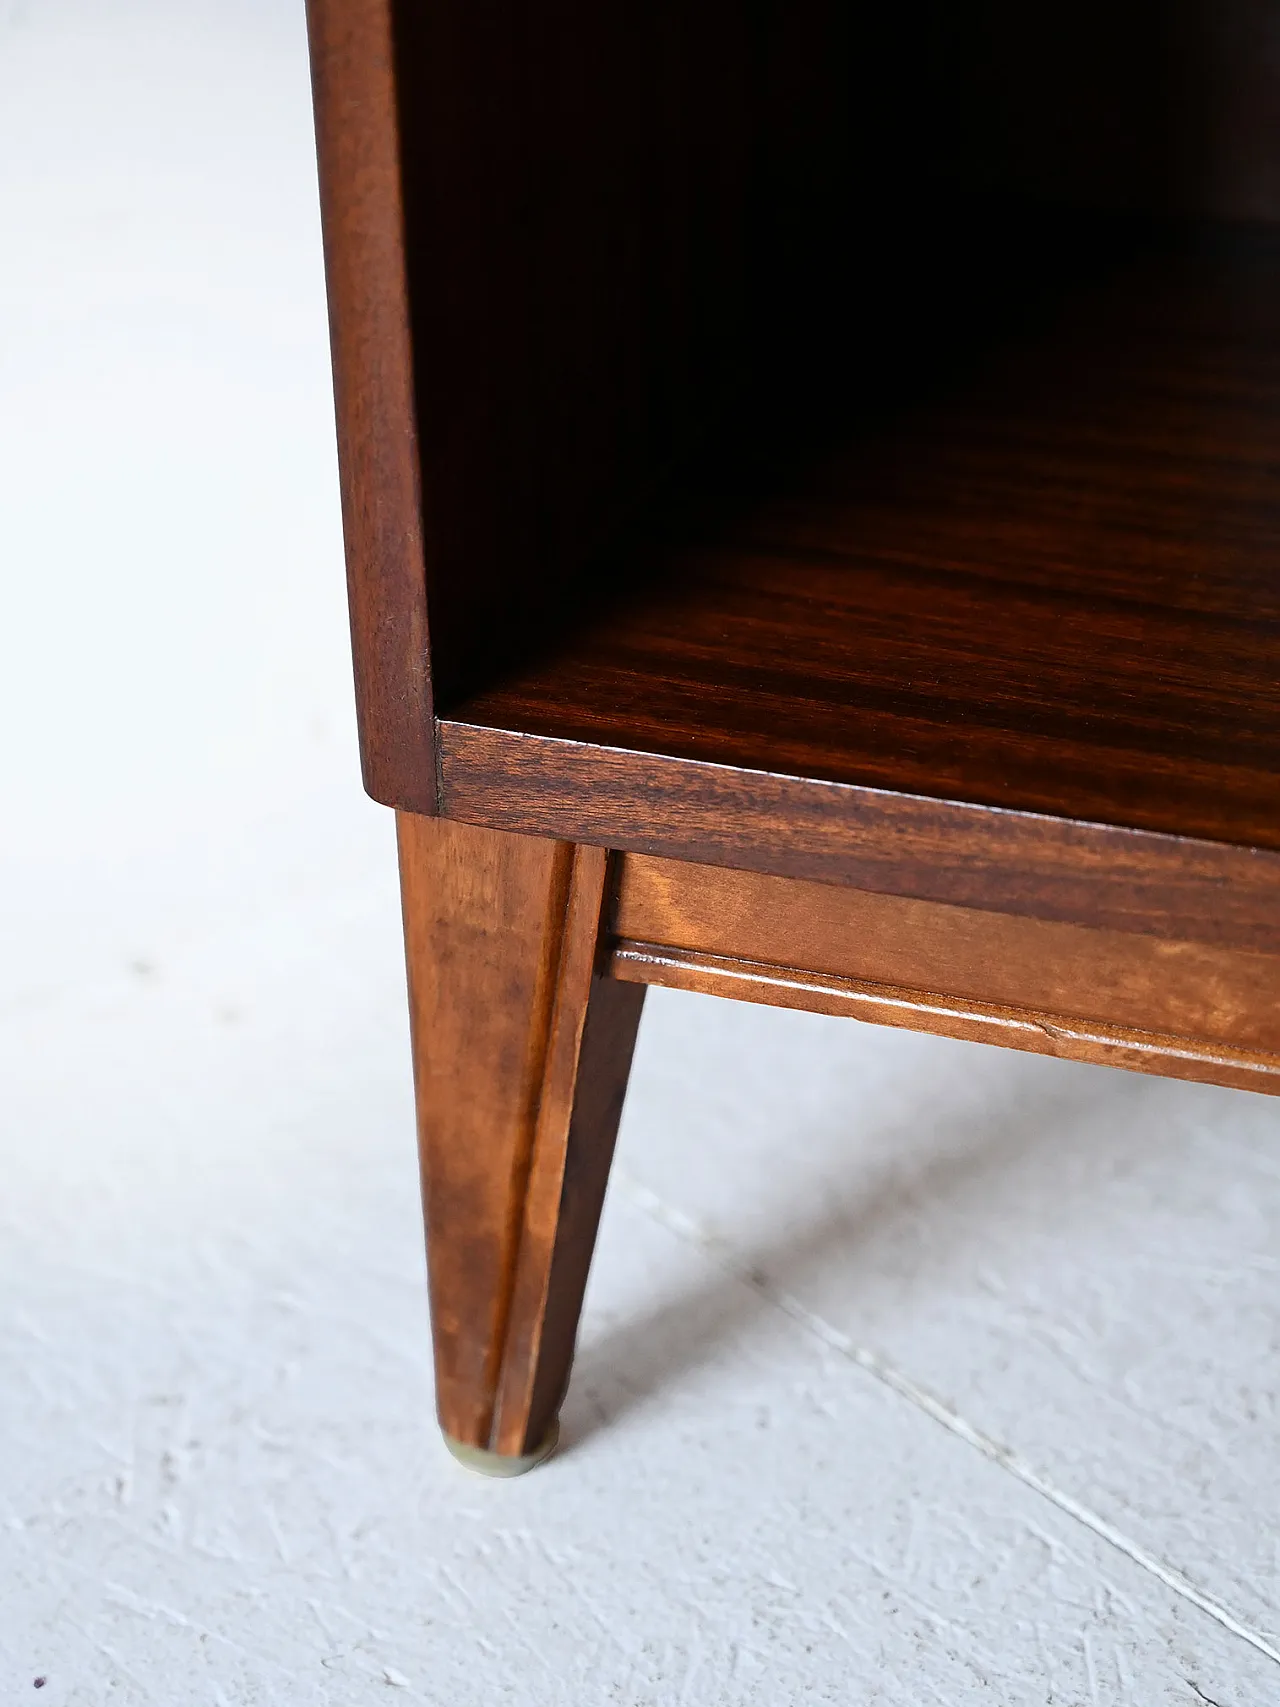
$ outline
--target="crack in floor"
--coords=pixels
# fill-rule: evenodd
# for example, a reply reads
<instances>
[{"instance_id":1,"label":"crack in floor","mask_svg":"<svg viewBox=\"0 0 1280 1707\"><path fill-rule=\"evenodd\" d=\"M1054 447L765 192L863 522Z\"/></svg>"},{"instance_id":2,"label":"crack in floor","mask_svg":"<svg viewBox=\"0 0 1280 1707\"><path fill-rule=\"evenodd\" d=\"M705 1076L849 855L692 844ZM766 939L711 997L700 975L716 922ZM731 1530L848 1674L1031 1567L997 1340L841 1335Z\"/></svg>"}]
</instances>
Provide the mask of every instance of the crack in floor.
<instances>
[{"instance_id":1,"label":"crack in floor","mask_svg":"<svg viewBox=\"0 0 1280 1707\"><path fill-rule=\"evenodd\" d=\"M834 1350L1034 1491L1228 1631L1280 1666L1280 1649L1194 1583L1065 1490L1058 1487L1011 1448L973 1424L874 1349L861 1345L781 1288L759 1270L743 1264L734 1248L622 1169L614 1169L616 1183L635 1206L680 1239L702 1250L720 1269L747 1286L827 1348Z\"/></svg>"}]
</instances>

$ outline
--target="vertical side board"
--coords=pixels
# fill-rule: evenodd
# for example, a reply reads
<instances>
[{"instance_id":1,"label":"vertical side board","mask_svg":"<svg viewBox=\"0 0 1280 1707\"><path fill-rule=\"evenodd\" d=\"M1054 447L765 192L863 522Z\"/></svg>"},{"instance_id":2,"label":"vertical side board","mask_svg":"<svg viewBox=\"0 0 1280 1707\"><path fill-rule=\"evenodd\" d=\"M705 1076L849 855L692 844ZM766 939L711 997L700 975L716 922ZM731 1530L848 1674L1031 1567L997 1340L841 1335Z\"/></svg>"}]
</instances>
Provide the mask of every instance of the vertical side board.
<instances>
[{"instance_id":1,"label":"vertical side board","mask_svg":"<svg viewBox=\"0 0 1280 1707\"><path fill-rule=\"evenodd\" d=\"M307 0L330 321L356 695L364 784L374 799L427 816L437 813L435 738L428 652L426 587L408 287L406 272L392 0Z\"/></svg>"},{"instance_id":2,"label":"vertical side board","mask_svg":"<svg viewBox=\"0 0 1280 1707\"><path fill-rule=\"evenodd\" d=\"M795 348L815 342L816 304L838 299L829 251L844 248L843 228L830 218L848 162L840 0L654 0L648 7L533 0L308 0L356 671L366 786L376 798L423 816L439 812L432 717L571 622L583 598L608 597L622 571L600 574L601 557L633 537L708 459L717 459L766 373L808 371Z\"/></svg>"}]
</instances>

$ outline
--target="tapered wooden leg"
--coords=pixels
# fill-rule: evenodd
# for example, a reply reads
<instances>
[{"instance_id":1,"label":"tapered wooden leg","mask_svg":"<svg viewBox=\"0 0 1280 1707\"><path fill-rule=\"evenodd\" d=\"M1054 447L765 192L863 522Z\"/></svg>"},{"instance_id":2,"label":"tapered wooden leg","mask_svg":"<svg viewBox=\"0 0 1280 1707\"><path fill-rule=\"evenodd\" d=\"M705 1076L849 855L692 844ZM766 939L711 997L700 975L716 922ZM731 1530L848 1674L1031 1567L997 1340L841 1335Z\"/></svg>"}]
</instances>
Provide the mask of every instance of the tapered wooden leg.
<instances>
[{"instance_id":1,"label":"tapered wooden leg","mask_svg":"<svg viewBox=\"0 0 1280 1707\"><path fill-rule=\"evenodd\" d=\"M603 851L399 813L398 832L439 1419L449 1444L480 1466L500 1473L534 1463L551 1440L569 1373L580 1311L640 1016L643 988L603 978L598 969L608 858Z\"/></svg>"}]
</instances>

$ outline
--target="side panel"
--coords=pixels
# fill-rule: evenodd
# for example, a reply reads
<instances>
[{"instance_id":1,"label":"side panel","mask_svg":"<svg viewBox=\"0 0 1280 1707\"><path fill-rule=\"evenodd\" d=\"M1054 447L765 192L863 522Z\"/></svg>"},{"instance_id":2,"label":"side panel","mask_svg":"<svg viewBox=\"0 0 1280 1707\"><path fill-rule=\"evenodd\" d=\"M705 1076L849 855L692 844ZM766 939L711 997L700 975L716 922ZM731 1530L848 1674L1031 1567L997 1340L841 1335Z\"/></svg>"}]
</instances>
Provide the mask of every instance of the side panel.
<instances>
[{"instance_id":1,"label":"side panel","mask_svg":"<svg viewBox=\"0 0 1280 1707\"><path fill-rule=\"evenodd\" d=\"M835 307L835 273L826 258L847 242L841 186L848 168L847 9L837 0L655 0L636 6L608 0L406 0L396 7L407 253L421 450L434 690L439 715L561 635L584 602L615 598L625 577L625 544L707 460L724 455L744 415L781 380L808 373L800 350Z\"/></svg>"},{"instance_id":2,"label":"side panel","mask_svg":"<svg viewBox=\"0 0 1280 1707\"><path fill-rule=\"evenodd\" d=\"M437 794L410 325L405 264L391 0L308 0L308 6L356 693L365 786L375 799L423 814L437 812Z\"/></svg>"}]
</instances>

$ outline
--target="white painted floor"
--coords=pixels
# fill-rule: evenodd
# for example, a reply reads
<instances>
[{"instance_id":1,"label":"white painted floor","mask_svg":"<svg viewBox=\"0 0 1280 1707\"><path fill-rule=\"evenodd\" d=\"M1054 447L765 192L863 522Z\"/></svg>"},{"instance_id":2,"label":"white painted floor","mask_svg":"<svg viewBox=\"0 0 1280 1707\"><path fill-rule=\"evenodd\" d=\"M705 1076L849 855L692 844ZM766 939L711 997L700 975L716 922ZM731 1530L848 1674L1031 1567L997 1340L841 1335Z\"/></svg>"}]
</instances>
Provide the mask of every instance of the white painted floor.
<instances>
[{"instance_id":1,"label":"white painted floor","mask_svg":"<svg viewBox=\"0 0 1280 1707\"><path fill-rule=\"evenodd\" d=\"M0 1702L351 1706L404 1698L442 1707L833 1703L1266 1707L1280 1701L1280 1104L1252 1097L665 993L650 997L558 1459L520 1483L490 1485L456 1468L434 1436L390 819L360 796L355 767L304 43L297 0L0 0L0 1196Z\"/></svg>"}]
</instances>

